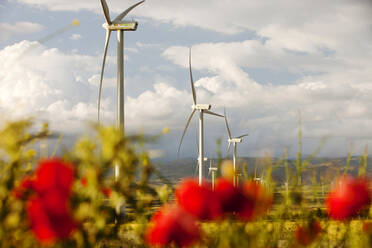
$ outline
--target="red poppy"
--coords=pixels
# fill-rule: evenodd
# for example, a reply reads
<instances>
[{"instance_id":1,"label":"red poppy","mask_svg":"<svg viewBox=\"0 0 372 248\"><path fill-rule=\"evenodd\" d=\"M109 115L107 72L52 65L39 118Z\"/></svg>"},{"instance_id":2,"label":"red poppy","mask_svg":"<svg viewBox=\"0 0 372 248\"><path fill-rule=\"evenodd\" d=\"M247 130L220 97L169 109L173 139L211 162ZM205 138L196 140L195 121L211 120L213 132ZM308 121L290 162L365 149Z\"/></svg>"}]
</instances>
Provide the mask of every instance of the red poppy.
<instances>
[{"instance_id":1,"label":"red poppy","mask_svg":"<svg viewBox=\"0 0 372 248\"><path fill-rule=\"evenodd\" d=\"M71 189L74 178L74 173L72 165L66 163L59 159L53 159L40 162L37 169L33 180L26 178L21 185L25 188L31 189L33 191L26 203L26 211L33 232L39 241L44 244L54 243L57 239L65 239L75 230L77 226L70 214L70 199Z\"/></svg>"},{"instance_id":2,"label":"red poppy","mask_svg":"<svg viewBox=\"0 0 372 248\"><path fill-rule=\"evenodd\" d=\"M369 183L367 179L361 178L354 178L350 176L346 176L339 179L331 191L328 195L326 199L326 205L329 216L334 219L339 220L344 220L351 217L356 215L362 208L368 207L371 201L371 194L369 188Z\"/></svg>"},{"instance_id":3,"label":"red poppy","mask_svg":"<svg viewBox=\"0 0 372 248\"><path fill-rule=\"evenodd\" d=\"M101 190L101 191L105 196L109 198L111 196L112 190L111 189L107 187L103 187Z\"/></svg>"},{"instance_id":4,"label":"red poppy","mask_svg":"<svg viewBox=\"0 0 372 248\"><path fill-rule=\"evenodd\" d=\"M70 206L69 201L69 196L66 196L65 193L57 189L53 189L43 194L38 194L38 196L43 205L43 208L47 211L49 216L50 215L57 216L64 215L69 212L68 211Z\"/></svg>"},{"instance_id":5,"label":"red poppy","mask_svg":"<svg viewBox=\"0 0 372 248\"><path fill-rule=\"evenodd\" d=\"M53 188L57 188L69 195L74 178L73 166L61 160L61 159L56 158L54 159L45 160L40 162L36 171L35 172L35 190L39 193L46 191L48 191Z\"/></svg>"},{"instance_id":6,"label":"red poppy","mask_svg":"<svg viewBox=\"0 0 372 248\"><path fill-rule=\"evenodd\" d=\"M80 181L81 185L85 187L86 185L87 187L87 178L85 177L81 178Z\"/></svg>"},{"instance_id":7,"label":"red poppy","mask_svg":"<svg viewBox=\"0 0 372 248\"><path fill-rule=\"evenodd\" d=\"M242 188L238 186L234 186L232 182L229 180L222 178L220 178L217 182L215 189L215 191L217 194L220 200L222 209L224 213L232 213L242 211L248 211L249 207L253 209L253 202L248 198L244 195L243 190Z\"/></svg>"},{"instance_id":8,"label":"red poppy","mask_svg":"<svg viewBox=\"0 0 372 248\"><path fill-rule=\"evenodd\" d=\"M272 194L261 184L257 182L253 181L246 181L243 187L244 192L245 196L252 200L250 201L246 201L243 209L239 212L239 217L245 220L251 220L255 217L257 217L267 212L267 210L271 207L273 200ZM253 207L252 203L253 201Z\"/></svg>"},{"instance_id":9,"label":"red poppy","mask_svg":"<svg viewBox=\"0 0 372 248\"><path fill-rule=\"evenodd\" d=\"M31 228L33 232L39 241L43 244L50 244L54 243L58 239L62 239L66 238L75 230L76 226L69 213L65 207L65 211L50 211L51 209L45 204L46 200L38 197L33 197L27 201L26 206L26 211L30 222ZM63 209L62 207L57 209Z\"/></svg>"},{"instance_id":10,"label":"red poppy","mask_svg":"<svg viewBox=\"0 0 372 248\"><path fill-rule=\"evenodd\" d=\"M222 215L222 211L218 196L212 189L210 184L204 182L200 187L196 179L184 179L177 188L175 192L176 199L180 206L185 210L196 217L201 220L213 220L218 219Z\"/></svg>"},{"instance_id":11,"label":"red poppy","mask_svg":"<svg viewBox=\"0 0 372 248\"><path fill-rule=\"evenodd\" d=\"M56 235L50 225L50 221L45 211L44 212L42 201L41 202L38 198L34 198L27 201L26 208L27 215L29 219L31 228L33 232L38 239L40 241L45 244L50 243L54 243L56 238Z\"/></svg>"},{"instance_id":12,"label":"red poppy","mask_svg":"<svg viewBox=\"0 0 372 248\"><path fill-rule=\"evenodd\" d=\"M295 234L295 238L298 243L303 246L305 246L309 245L318 237L322 230L322 229L319 222L317 221L312 221L306 225L302 225L298 226L294 234Z\"/></svg>"},{"instance_id":13,"label":"red poppy","mask_svg":"<svg viewBox=\"0 0 372 248\"><path fill-rule=\"evenodd\" d=\"M173 244L179 247L186 247L192 245L200 239L200 228L195 217L194 217L181 208L175 205L166 205L159 210L155 213L151 220L148 228L145 235L146 241L149 245L160 246L167 246Z\"/></svg>"}]
</instances>

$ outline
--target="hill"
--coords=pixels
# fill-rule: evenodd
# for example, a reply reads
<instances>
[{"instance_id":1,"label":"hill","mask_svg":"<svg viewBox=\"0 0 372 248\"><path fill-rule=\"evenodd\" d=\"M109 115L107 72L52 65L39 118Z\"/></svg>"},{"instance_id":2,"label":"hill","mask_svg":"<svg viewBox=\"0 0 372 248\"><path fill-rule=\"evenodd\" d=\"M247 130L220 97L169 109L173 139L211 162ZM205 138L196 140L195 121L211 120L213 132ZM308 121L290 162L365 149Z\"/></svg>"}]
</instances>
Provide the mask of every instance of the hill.
<instances>
[{"instance_id":1,"label":"hill","mask_svg":"<svg viewBox=\"0 0 372 248\"><path fill-rule=\"evenodd\" d=\"M318 182L328 183L333 180L336 176L344 172L347 161L347 157L335 158L327 158L316 158L309 161L303 171L303 175L302 180L304 184L311 184L315 177ZM243 157L238 159L238 167L242 172L242 168L245 167L248 177L260 177L264 176L270 163L273 165L277 164L277 166L272 173L273 178L277 183L282 184L284 183L286 179L284 162L274 158L269 159L260 157L250 158L252 157ZM158 163L155 165L159 170L163 176L172 182L176 182L185 177L198 177L197 162L196 158L186 158L163 163ZM350 162L349 173L357 176L360 165L361 156L352 156ZM296 175L296 159L288 159L288 165L291 179ZM205 167L203 170L203 176L210 178L208 175L208 168L211 162L205 162ZM367 166L367 174L372 175L372 168ZM212 159L212 165L217 166L217 159ZM367 165L372 163L372 159L368 157Z\"/></svg>"}]
</instances>

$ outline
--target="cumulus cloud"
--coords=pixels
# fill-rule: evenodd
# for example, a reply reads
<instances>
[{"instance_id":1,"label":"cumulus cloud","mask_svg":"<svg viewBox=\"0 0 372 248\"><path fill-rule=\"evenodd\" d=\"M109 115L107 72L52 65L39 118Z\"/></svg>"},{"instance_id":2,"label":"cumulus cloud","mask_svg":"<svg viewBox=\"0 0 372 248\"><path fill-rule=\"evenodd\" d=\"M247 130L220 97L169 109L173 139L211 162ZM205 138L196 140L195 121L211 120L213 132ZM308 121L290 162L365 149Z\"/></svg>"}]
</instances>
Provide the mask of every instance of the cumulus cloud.
<instances>
[{"instance_id":1,"label":"cumulus cloud","mask_svg":"<svg viewBox=\"0 0 372 248\"><path fill-rule=\"evenodd\" d=\"M5 41L9 39L14 36L16 36L28 34L41 31L44 27L41 25L37 23L29 22L25 22L7 23L3 22L1 23L0 24L0 41Z\"/></svg>"},{"instance_id":2,"label":"cumulus cloud","mask_svg":"<svg viewBox=\"0 0 372 248\"><path fill-rule=\"evenodd\" d=\"M153 89L144 91L137 97L129 97L126 103L127 115L131 121L133 126L138 126L146 128L148 130L160 130L166 126L173 128L174 127L180 128L183 123L179 121L184 119L184 109L187 108L191 110L191 103L184 100L190 97L186 91L182 91L165 82L156 82Z\"/></svg>"},{"instance_id":3,"label":"cumulus cloud","mask_svg":"<svg viewBox=\"0 0 372 248\"><path fill-rule=\"evenodd\" d=\"M82 39L82 35L80 34L72 34L70 37L71 40L78 40Z\"/></svg>"},{"instance_id":4,"label":"cumulus cloud","mask_svg":"<svg viewBox=\"0 0 372 248\"><path fill-rule=\"evenodd\" d=\"M94 10L98 7L99 3L91 1L83 1L77 2L69 0L65 1L57 0L11 0L11 1L23 3L42 8L48 8L49 10L58 11L69 11L90 10Z\"/></svg>"},{"instance_id":5,"label":"cumulus cloud","mask_svg":"<svg viewBox=\"0 0 372 248\"><path fill-rule=\"evenodd\" d=\"M136 46L140 48L147 48L160 47L160 44L154 43L148 43L136 42Z\"/></svg>"},{"instance_id":6,"label":"cumulus cloud","mask_svg":"<svg viewBox=\"0 0 372 248\"><path fill-rule=\"evenodd\" d=\"M0 73L0 114L6 118L16 118L33 116L44 120L51 121L52 129L69 133L81 131L87 121L95 121L97 117L97 100L101 59L96 57L74 53L65 53L55 48L48 49L37 42L23 41L0 50L0 62L3 68ZM183 119L183 113L178 108L187 105L189 111L191 103L181 101L187 97L187 92L179 90L170 84L159 79L155 81L154 88L143 92L136 97L126 96L125 104L126 112L126 127L130 130L138 131L138 128L144 128L150 132L158 132L165 126L181 128L179 119ZM115 123L116 113L116 98L112 96L116 94L116 78L104 77L103 99L101 103L103 123ZM107 64L115 64L116 60L108 59Z\"/></svg>"},{"instance_id":7,"label":"cumulus cloud","mask_svg":"<svg viewBox=\"0 0 372 248\"><path fill-rule=\"evenodd\" d=\"M127 51L134 53L138 53L138 49L136 48L135 48L127 47L129 48L125 47L124 50Z\"/></svg>"},{"instance_id":8,"label":"cumulus cloud","mask_svg":"<svg viewBox=\"0 0 372 248\"><path fill-rule=\"evenodd\" d=\"M305 54L289 52L284 45L273 49L270 43L253 40L228 43L206 43L192 46L192 65L194 71L203 71L209 75L195 79L199 99L206 103L211 103L216 107L227 106L231 116L233 129L253 131L253 137L249 138L251 147L268 147L272 146L274 151L283 145L294 146L297 133L296 123L298 110L302 113L304 132L309 137L320 139L325 136L330 137L342 137L344 141L343 145L347 147L346 143L355 137L364 137L364 142L371 142L372 132L367 126L372 123L372 106L369 100L372 96L372 91L370 86L372 73L366 73L367 68L372 66L372 62L362 63L364 56L356 57L349 57L348 63L339 58L346 56L337 50L331 58L316 52ZM300 75L295 83L278 85L274 84L264 84L252 78L247 70L257 67L263 67L281 70L291 68ZM188 47L170 47L164 51L163 56L186 69L188 65ZM364 76L354 77L358 72ZM262 137L261 133L265 133L265 138ZM272 134L274 138L268 138Z\"/></svg>"},{"instance_id":9,"label":"cumulus cloud","mask_svg":"<svg viewBox=\"0 0 372 248\"><path fill-rule=\"evenodd\" d=\"M251 133L245 148L253 153L261 153L264 147L274 151L285 146L295 146L297 133L297 121L298 109L302 112L303 128L307 138L320 138L324 136L339 137L326 151L344 152L341 148L347 148L350 141L370 142L372 133L369 129L371 116L372 76L371 70L372 40L372 20L370 16L372 6L369 0L355 1L351 0L307 1L286 0L252 1L237 0L233 1L175 1L169 0L149 1L134 10L131 14L164 23L169 23L176 27L195 27L228 35L233 38L234 42L201 43L193 45L193 69L202 76L195 79L199 101L203 103L210 103L220 111L224 105L228 108L232 129L239 134L239 130L246 130ZM128 125L160 128L165 124L181 129L190 110L191 99L190 90L185 91L173 86L177 78L172 81L157 81L153 89L146 90L136 97L132 96L126 99L126 115ZM13 0L53 10L91 10L104 17L99 2L90 1L54 0ZM179 46L173 46L164 50L163 56L173 63L187 70L188 48ZM253 74L254 70L262 70L264 74L279 72L292 75L295 79L290 82L278 83L275 77L265 83ZM86 82L90 87L97 86L97 71L87 73L86 68L82 68L83 74L75 72L70 82ZM70 100L57 99L53 108L61 110L65 108L74 113L84 110L83 106L77 107L77 102L70 106ZM113 16L137 1L126 2L113 0L108 3ZM65 90L58 87L50 87L45 83L38 85L46 94L59 96ZM109 109L114 103L113 97L103 99L104 115L113 116ZM139 53L142 48L151 48L152 44L136 43ZM214 129L221 133L225 132L223 125ZM115 79L107 79L113 87ZM89 99L84 100L88 106L93 101ZM43 78L44 74L36 73L39 78ZM249 38L240 38L246 34Z\"/></svg>"},{"instance_id":10,"label":"cumulus cloud","mask_svg":"<svg viewBox=\"0 0 372 248\"><path fill-rule=\"evenodd\" d=\"M370 16L372 5L369 0L356 1L350 0L335 0L311 2L290 0L277 1L273 0L265 1L212 1L199 1L195 0L181 1L164 0L162 1L148 1L134 10L131 14L152 19L164 23L170 23L178 27L192 26L228 34L235 34L243 32L253 32L258 38L267 41L267 48L276 51L278 47L296 52L309 53L316 55L332 54L334 50L345 56L363 56L366 61L371 57L372 51L371 47L372 31L370 27L372 23ZM72 11L87 10L93 11L103 16L101 7L98 1L83 1L77 2L70 0L15 0L27 4L45 7L51 10L68 10ZM112 16L136 2L135 0L127 2L113 0L108 2Z\"/></svg>"},{"instance_id":11,"label":"cumulus cloud","mask_svg":"<svg viewBox=\"0 0 372 248\"><path fill-rule=\"evenodd\" d=\"M102 88L112 88L117 86L117 79L113 77L108 78L107 76L105 77L104 78L102 84ZM96 87L99 87L100 79L100 74L93 74L88 80L89 83Z\"/></svg>"},{"instance_id":12,"label":"cumulus cloud","mask_svg":"<svg viewBox=\"0 0 372 248\"><path fill-rule=\"evenodd\" d=\"M97 88L90 85L89 78L99 70L99 66L95 57L85 55L73 54L66 54L55 48L48 49L36 42L23 41L0 50L0 62L3 68L0 73L0 110L3 116L7 116L11 118L34 116L51 121L56 129L74 133L83 123L83 121L94 120L96 115L96 104Z\"/></svg>"}]
</instances>

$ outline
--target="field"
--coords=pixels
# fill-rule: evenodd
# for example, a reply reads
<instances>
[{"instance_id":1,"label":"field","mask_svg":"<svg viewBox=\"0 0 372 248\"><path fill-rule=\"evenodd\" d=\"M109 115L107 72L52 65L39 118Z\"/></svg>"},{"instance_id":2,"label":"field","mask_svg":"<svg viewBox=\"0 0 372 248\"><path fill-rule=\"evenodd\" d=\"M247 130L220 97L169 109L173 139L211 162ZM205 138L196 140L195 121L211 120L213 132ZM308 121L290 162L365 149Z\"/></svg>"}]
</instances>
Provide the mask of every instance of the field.
<instances>
[{"instance_id":1,"label":"field","mask_svg":"<svg viewBox=\"0 0 372 248\"><path fill-rule=\"evenodd\" d=\"M31 120L7 123L0 133L1 162L0 193L0 237L3 247L33 247L37 246L56 247L264 247L369 247L372 241L372 223L369 209L371 201L370 183L366 176L368 158L366 153L358 158L350 155L345 159L337 159L343 164L337 165L335 161L314 159L290 160L286 156L276 159L269 158L241 160L240 179L233 182L238 173L233 173L231 160L216 159L220 172L214 190L208 182L199 185L196 179L188 178L167 177L167 166L153 166L144 146L149 137L135 136L127 137L113 127L94 127L95 136L81 138L73 148L60 157L41 157L37 145L51 135L46 124L37 132L30 132ZM248 170L247 164L253 162L263 168L257 181L257 170ZM114 165L118 166L119 174L115 180L111 172Z\"/></svg>"}]
</instances>

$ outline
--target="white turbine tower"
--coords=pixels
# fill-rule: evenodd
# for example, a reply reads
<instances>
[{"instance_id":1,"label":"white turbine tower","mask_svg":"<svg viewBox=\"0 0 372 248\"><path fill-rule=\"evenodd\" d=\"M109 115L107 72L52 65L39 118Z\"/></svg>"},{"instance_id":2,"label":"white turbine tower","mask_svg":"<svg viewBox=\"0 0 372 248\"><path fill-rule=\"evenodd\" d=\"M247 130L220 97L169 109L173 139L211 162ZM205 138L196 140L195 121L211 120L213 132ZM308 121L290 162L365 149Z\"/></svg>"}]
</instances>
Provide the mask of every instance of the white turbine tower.
<instances>
[{"instance_id":1,"label":"white turbine tower","mask_svg":"<svg viewBox=\"0 0 372 248\"><path fill-rule=\"evenodd\" d=\"M212 159L210 159L209 176L211 173L212 183L212 189L214 189L215 185L216 173L218 168L216 167L212 167Z\"/></svg>"},{"instance_id":2,"label":"white turbine tower","mask_svg":"<svg viewBox=\"0 0 372 248\"><path fill-rule=\"evenodd\" d=\"M209 104L197 104L197 101L192 74L191 63L191 50L190 48L189 57L189 66L190 78L193 100L192 111L188 119L184 130L181 139L178 149L178 155L180 150L183 139L187 129L193 116L196 111L199 111L199 151L198 155L199 155L198 159L199 171L199 185L203 184L202 183L203 174L204 154L204 137L203 116L204 114L208 114L217 116L221 117L225 116L209 111L211 109L211 105Z\"/></svg>"},{"instance_id":3,"label":"white turbine tower","mask_svg":"<svg viewBox=\"0 0 372 248\"><path fill-rule=\"evenodd\" d=\"M199 167L199 154L198 157L197 162L194 173L194 177L195 177ZM207 162L208 160L208 158L206 157L204 157L204 162Z\"/></svg>"},{"instance_id":4,"label":"white turbine tower","mask_svg":"<svg viewBox=\"0 0 372 248\"><path fill-rule=\"evenodd\" d=\"M237 143L241 143L243 137L248 136L248 134L241 135L233 138L231 135L231 132L228 123L226 115L226 110L224 110L224 115L226 127L228 134L228 148L227 152L228 154L232 143L233 145L233 165L234 175L233 180L234 186L236 183L236 166L237 148Z\"/></svg>"},{"instance_id":5,"label":"white turbine tower","mask_svg":"<svg viewBox=\"0 0 372 248\"><path fill-rule=\"evenodd\" d=\"M199 167L199 156L200 158L199 153L198 139L196 137L196 145L198 154L196 168L195 166L194 177L195 177ZM208 161L208 157L204 157L204 162L207 162Z\"/></svg>"},{"instance_id":6,"label":"white turbine tower","mask_svg":"<svg viewBox=\"0 0 372 248\"><path fill-rule=\"evenodd\" d=\"M137 6L144 2L144 0L137 3L133 5L124 11L120 14L111 22L108 5L105 0L100 0L103 10L106 21L103 25L106 30L106 38L103 59L101 74L100 79L99 91L98 102L98 123L100 123L100 106L102 86L103 77L107 51L111 33L113 31L118 31L117 36L117 127L124 131L124 51L124 31L136 31L139 22L131 21L123 21L124 17L133 9ZM119 168L116 164L114 173L115 175L115 179L117 179L119 175Z\"/></svg>"},{"instance_id":7,"label":"white turbine tower","mask_svg":"<svg viewBox=\"0 0 372 248\"><path fill-rule=\"evenodd\" d=\"M103 26L106 30L106 37L103 60L100 81L98 103L98 122L100 122L100 108L102 85L103 77L107 51L111 33L113 31L118 31L117 34L117 126L123 130L124 130L124 54L123 50L124 44L124 31L136 31L139 22L133 21L123 21L124 17L133 9L137 6L144 2L144 0L137 3L133 5L124 11L120 14L111 22L108 5L105 0L100 0L103 10L106 21Z\"/></svg>"}]
</instances>

